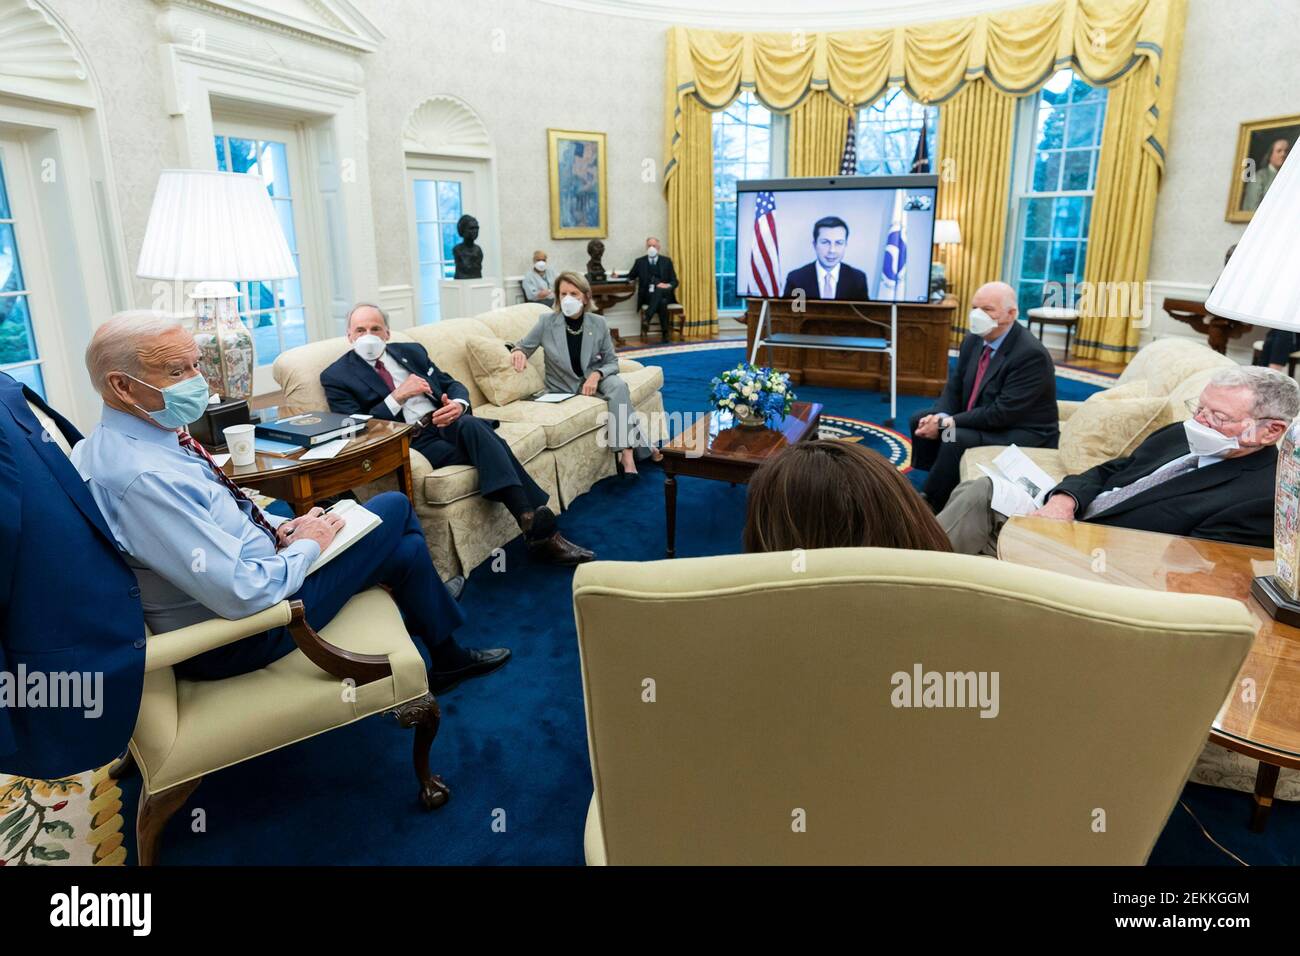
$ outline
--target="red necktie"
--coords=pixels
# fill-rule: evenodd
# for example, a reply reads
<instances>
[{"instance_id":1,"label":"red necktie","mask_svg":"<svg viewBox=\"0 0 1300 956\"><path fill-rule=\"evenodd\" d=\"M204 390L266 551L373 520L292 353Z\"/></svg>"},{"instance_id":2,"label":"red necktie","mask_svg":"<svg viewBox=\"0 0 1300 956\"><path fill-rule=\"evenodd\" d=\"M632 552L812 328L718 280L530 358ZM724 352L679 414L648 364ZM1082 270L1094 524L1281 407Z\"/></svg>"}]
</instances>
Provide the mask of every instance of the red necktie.
<instances>
[{"instance_id":1,"label":"red necktie","mask_svg":"<svg viewBox=\"0 0 1300 956\"><path fill-rule=\"evenodd\" d=\"M977 370L969 399L966 408L967 411L974 407L982 382L982 380L986 372L992 356L992 348L988 345L984 345L981 357L977 366Z\"/></svg>"},{"instance_id":2,"label":"red necktie","mask_svg":"<svg viewBox=\"0 0 1300 956\"><path fill-rule=\"evenodd\" d=\"M392 375L383 364L381 359L376 359L374 366L377 373L388 389L390 393L395 390L396 386Z\"/></svg>"},{"instance_id":3,"label":"red necktie","mask_svg":"<svg viewBox=\"0 0 1300 956\"><path fill-rule=\"evenodd\" d=\"M255 524L269 535L273 543L278 544L276 532L263 515L255 503L225 474L205 448L189 434L183 431L177 433L179 445L183 448L196 453L208 463L220 483L238 500L248 502L251 507L251 517Z\"/></svg>"}]
</instances>

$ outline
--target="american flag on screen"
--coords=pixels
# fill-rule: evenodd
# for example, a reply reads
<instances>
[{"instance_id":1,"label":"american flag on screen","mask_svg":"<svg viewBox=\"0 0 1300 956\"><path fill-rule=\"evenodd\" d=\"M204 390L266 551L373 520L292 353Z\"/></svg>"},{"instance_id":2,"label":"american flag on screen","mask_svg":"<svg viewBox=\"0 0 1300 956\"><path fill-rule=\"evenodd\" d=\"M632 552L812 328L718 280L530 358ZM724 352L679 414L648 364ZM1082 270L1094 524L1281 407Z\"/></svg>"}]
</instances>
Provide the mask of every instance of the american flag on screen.
<instances>
[{"instance_id":1,"label":"american flag on screen","mask_svg":"<svg viewBox=\"0 0 1300 956\"><path fill-rule=\"evenodd\" d=\"M892 222L886 241L881 270L881 277L878 289L878 299L885 301L895 301L901 299L904 293L907 256L905 219L903 210L904 190L898 189L895 193L895 198Z\"/></svg>"},{"instance_id":2,"label":"american flag on screen","mask_svg":"<svg viewBox=\"0 0 1300 956\"><path fill-rule=\"evenodd\" d=\"M756 197L754 231L754 241L750 257L751 273L759 293L764 297L776 297L781 294L779 248L776 231L775 214L776 202L772 191L760 191Z\"/></svg>"}]
</instances>

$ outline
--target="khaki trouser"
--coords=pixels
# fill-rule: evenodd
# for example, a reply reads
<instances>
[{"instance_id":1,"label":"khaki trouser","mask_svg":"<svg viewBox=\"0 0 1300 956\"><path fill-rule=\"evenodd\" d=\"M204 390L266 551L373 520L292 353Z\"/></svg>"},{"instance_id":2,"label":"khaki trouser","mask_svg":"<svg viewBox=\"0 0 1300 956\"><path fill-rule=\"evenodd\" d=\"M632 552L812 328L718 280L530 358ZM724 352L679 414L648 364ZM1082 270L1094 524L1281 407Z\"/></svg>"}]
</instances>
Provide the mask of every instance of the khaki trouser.
<instances>
[{"instance_id":1,"label":"khaki trouser","mask_svg":"<svg viewBox=\"0 0 1300 956\"><path fill-rule=\"evenodd\" d=\"M982 477L959 484L952 493L946 506L937 516L937 520L949 538L955 552L965 554L995 556L998 536L1007 518L991 510L993 487L991 479Z\"/></svg>"}]
</instances>

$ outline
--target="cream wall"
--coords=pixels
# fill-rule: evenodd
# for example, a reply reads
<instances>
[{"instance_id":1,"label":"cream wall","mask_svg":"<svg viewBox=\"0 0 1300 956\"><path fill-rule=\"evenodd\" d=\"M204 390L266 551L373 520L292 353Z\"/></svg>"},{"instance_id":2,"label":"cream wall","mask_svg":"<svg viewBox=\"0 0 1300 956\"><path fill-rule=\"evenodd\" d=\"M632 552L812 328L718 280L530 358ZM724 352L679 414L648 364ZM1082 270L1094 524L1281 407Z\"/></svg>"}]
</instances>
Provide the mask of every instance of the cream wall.
<instances>
[{"instance_id":1,"label":"cream wall","mask_svg":"<svg viewBox=\"0 0 1300 956\"><path fill-rule=\"evenodd\" d=\"M527 0L428 3L423 0L360 0L358 6L386 36L377 53L364 59L371 136L370 159L380 283L386 286L413 282L404 214L406 203L402 125L412 110L433 94L451 94L466 103L481 118L495 146L503 273L517 276L530 266L533 249L548 249L554 267L585 270L587 241L550 239L546 133L547 127L597 131L607 133L609 206L606 269L627 269L649 233L666 238L667 212L661 185L665 27L640 20L588 14ZM646 159L656 177L649 183L641 178Z\"/></svg>"},{"instance_id":2,"label":"cream wall","mask_svg":"<svg viewBox=\"0 0 1300 956\"><path fill-rule=\"evenodd\" d=\"M1189 0L1189 9L1176 93L1166 172L1157 205L1150 272L1156 308L1151 330L1152 335L1197 335L1192 329L1167 317L1158 307L1166 294L1203 298L1218 276L1226 249L1239 240L1246 226L1224 221L1240 122L1300 113L1300 63L1294 53L1300 2L1225 3L1220 0ZM1248 359L1250 343L1255 336L1249 333L1234 343L1233 357Z\"/></svg>"}]
</instances>

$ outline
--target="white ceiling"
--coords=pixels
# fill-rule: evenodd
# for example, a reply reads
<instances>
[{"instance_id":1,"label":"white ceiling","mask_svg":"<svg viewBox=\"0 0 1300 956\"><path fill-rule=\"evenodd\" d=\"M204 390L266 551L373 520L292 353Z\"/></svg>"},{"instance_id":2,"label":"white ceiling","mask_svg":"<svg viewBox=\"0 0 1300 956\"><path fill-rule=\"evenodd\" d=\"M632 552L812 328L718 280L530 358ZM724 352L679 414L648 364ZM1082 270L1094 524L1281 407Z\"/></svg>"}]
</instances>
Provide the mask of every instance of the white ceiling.
<instances>
[{"instance_id":1,"label":"white ceiling","mask_svg":"<svg viewBox=\"0 0 1300 956\"><path fill-rule=\"evenodd\" d=\"M742 30L789 29L820 30L888 26L926 20L938 20L1042 2L1038 0L800 0L796 3L789 0L533 0L539 2L592 13L659 21L675 25L717 27Z\"/></svg>"}]
</instances>

